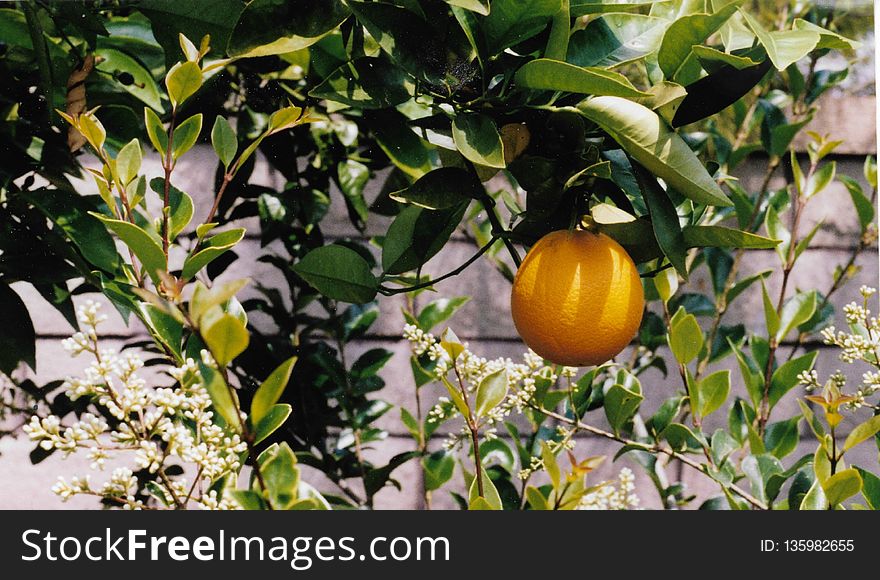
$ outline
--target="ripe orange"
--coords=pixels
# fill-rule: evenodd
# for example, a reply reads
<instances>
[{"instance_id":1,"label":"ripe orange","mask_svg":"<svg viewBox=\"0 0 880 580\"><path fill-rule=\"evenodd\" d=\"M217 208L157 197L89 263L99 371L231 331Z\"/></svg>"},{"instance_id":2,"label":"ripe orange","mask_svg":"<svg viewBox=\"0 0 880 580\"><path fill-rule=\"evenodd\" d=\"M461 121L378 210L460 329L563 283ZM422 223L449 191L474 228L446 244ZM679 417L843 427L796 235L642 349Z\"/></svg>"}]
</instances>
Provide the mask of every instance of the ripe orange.
<instances>
[{"instance_id":1,"label":"ripe orange","mask_svg":"<svg viewBox=\"0 0 880 580\"><path fill-rule=\"evenodd\" d=\"M571 366L597 365L607 361L622 351L638 331L644 308L644 295L639 274L631 258L617 242L603 234L580 230L572 231L561 230L547 234L534 245L523 260L514 280L511 297L511 307L514 324L526 344L539 355L557 364Z\"/></svg>"}]
</instances>

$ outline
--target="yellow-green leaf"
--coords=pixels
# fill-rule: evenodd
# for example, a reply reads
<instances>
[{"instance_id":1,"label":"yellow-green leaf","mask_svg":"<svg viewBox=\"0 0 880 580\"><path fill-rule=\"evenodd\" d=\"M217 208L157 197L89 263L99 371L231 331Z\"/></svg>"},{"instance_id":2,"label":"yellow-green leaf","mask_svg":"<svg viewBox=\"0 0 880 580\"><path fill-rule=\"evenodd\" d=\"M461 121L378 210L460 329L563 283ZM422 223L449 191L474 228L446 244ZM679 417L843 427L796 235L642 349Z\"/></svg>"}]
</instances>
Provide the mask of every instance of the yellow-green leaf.
<instances>
[{"instance_id":1,"label":"yellow-green leaf","mask_svg":"<svg viewBox=\"0 0 880 580\"><path fill-rule=\"evenodd\" d=\"M236 316L229 314L223 314L209 327L202 332L203 338L211 353L221 368L226 366L247 348L249 341L249 335L244 325Z\"/></svg>"}]
</instances>

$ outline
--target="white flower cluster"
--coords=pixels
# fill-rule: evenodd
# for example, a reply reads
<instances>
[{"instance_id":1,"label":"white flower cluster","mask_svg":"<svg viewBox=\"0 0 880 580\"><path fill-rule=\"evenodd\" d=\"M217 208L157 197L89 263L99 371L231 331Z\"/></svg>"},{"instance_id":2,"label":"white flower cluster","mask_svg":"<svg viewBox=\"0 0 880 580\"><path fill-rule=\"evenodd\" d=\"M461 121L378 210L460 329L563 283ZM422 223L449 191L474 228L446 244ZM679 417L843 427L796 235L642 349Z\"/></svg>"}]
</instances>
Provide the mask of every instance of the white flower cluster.
<instances>
[{"instance_id":1,"label":"white flower cluster","mask_svg":"<svg viewBox=\"0 0 880 580\"><path fill-rule=\"evenodd\" d=\"M864 373L861 382L852 396L853 400L846 404L847 408L856 409L870 404L865 400L880 391L880 328L877 319L868 307L869 300L876 294L877 290L863 285L859 290L862 297L862 304L854 302L844 306L844 317L849 327L849 332L839 331L832 325L820 332L825 344L836 346L840 349L839 359L843 362L850 364L857 362L866 363L877 370ZM813 370L798 374L798 382L810 391L822 388L817 371ZM842 392L846 386L846 376L838 370L828 377L828 383Z\"/></svg>"},{"instance_id":2,"label":"white flower cluster","mask_svg":"<svg viewBox=\"0 0 880 580\"><path fill-rule=\"evenodd\" d=\"M485 377L502 369L506 370L508 382L508 394L505 400L491 411L484 419L489 426L501 423L514 409L520 413L531 401L538 381L548 381L552 385L561 376L571 378L578 370L570 367L562 367L557 373L554 367L546 365L541 357L530 350L524 354L522 363L517 363L509 358L488 359L478 356L470 351L467 344L454 362L435 336L425 332L413 325L404 326L403 336L410 342L415 356L427 355L434 365L431 371L437 380L443 380L451 372L455 372L454 383L460 379L468 393L473 393ZM454 417L457 413L455 406L447 398L442 398L428 413L429 421L441 421Z\"/></svg>"},{"instance_id":3,"label":"white flower cluster","mask_svg":"<svg viewBox=\"0 0 880 580\"><path fill-rule=\"evenodd\" d=\"M607 482L594 491L584 495L579 506L583 510L618 510L637 509L641 500L635 492L635 478L633 472L628 468L621 468L616 482Z\"/></svg>"},{"instance_id":4,"label":"white flower cluster","mask_svg":"<svg viewBox=\"0 0 880 580\"><path fill-rule=\"evenodd\" d=\"M214 423L210 397L203 383L198 364L191 359L168 372L176 384L172 387L151 387L137 375L144 362L131 352L118 356L113 350L99 350L97 326L107 318L99 313L100 305L90 301L79 308L78 317L83 329L64 342L64 347L74 355L90 353L94 359L81 377L70 377L65 381L66 393L72 401L85 396L117 423L112 430L106 420L88 412L66 427L58 416L33 417L23 430L44 449L62 451L65 457L79 450L86 451L92 469L104 469L106 461L124 453L130 455L135 466L157 475L151 486L152 493L171 506L185 507L191 502L208 509L228 509L235 504L201 489L222 476L241 469L240 455L248 449L238 434L231 433ZM88 478L74 478L68 483L62 477L52 490L64 500L78 494L95 495L112 499L131 510L145 507L135 496L139 482L130 468L115 469L109 480L97 489L92 488ZM198 473L191 487L183 477L167 475L166 470L175 457Z\"/></svg>"}]
</instances>

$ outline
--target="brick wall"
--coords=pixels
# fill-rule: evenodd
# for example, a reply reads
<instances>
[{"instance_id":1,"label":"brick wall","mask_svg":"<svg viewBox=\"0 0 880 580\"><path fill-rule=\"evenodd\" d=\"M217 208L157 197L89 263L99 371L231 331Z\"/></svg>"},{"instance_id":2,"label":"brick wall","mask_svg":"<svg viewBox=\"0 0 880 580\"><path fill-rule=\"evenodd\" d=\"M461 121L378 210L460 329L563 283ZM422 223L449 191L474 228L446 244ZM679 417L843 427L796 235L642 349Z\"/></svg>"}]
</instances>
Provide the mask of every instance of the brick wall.
<instances>
[{"instance_id":1,"label":"brick wall","mask_svg":"<svg viewBox=\"0 0 880 580\"><path fill-rule=\"evenodd\" d=\"M524 351L509 317L508 283L488 262L479 261L461 275L436 285L440 296L470 295L472 299L451 322L457 333L484 357L518 356ZM845 188L836 182L811 203L801 232L821 221L823 225L792 275L790 288L826 290L836 266L846 261L858 238L858 223ZM49 490L56 476L88 473L88 461L71 458L65 462L55 455L36 467L27 460L32 446L24 437L0 439L0 508L43 509L96 507L94 499L80 498L63 505ZM864 155L876 152L874 97L827 98L810 129L847 141L837 152L838 172L863 180L861 169ZM378 395L392 403L414 409L415 404L408 362L408 345L399 338L403 322L400 310L402 297L381 299L382 315L373 330L373 334L349 346L349 361L369 348L387 348L396 354L381 373L388 384ZM27 285L15 286L28 304L38 332L37 371L31 374L38 383L58 378L81 369L86 362L68 358L58 343L72 328ZM204 218L208 211L214 160L211 150L199 147L186 157L176 172L176 184L196 198L196 219ZM396 472L404 491L388 488L377 496L377 507L407 509L421 507L418 464L411 462ZM256 278L264 284L279 277L276 270L254 261L261 251L257 240L249 236L236 250L241 257L225 276ZM394 410L382 417L382 426L390 432L387 440L368 453L378 462L414 446ZM646 398L642 413L651 414L664 399L681 387L675 376L664 378L659 372L649 371L642 380ZM602 439L584 438L578 442L578 455L609 455L609 460L596 472L594 482L611 477L630 460L624 458L612 465L610 460L619 445ZM425 268L428 274L442 274L466 260L475 251L472 243L457 237ZM876 248L859 258L860 273L845 290L834 297L837 308L854 298L860 284L878 285L878 259ZM760 298L751 293L739 299L726 319L741 321L752 330L764 326ZM674 462L666 467L670 479L684 481L701 499L717 494L717 487L701 475ZM353 235L337 191L332 213L321 225L328 237ZM143 333L141 327L126 327L108 306L111 319L104 331L112 337L106 345L118 347ZM778 260L773 250L748 252L742 274L778 268ZM839 367L858 378L862 370L838 363L835 353L821 345L816 369L823 376ZM754 190L758 185L767 160L751 158L739 175L747 189ZM646 508L660 506L652 485L634 464L639 493ZM261 164L254 173L254 182L280 188L282 180ZM705 292L710 286L704 267L693 276L692 287ZM780 417L797 409L794 389L780 404ZM389 220L373 215L367 234L383 232ZM453 507L446 491L435 492L435 507ZM429 406L441 392L426 386L422 398ZM159 175L159 167L155 158L144 162L148 175ZM604 416L600 410L587 416L587 422L604 426ZM871 465L875 458L868 445L852 451L865 453L864 464ZM777 276L770 278L769 291L779 290ZM739 372L729 360L735 384L739 382ZM306 475L321 487L320 473ZM705 428L712 430L716 424L709 420ZM256 233L256 223L244 224ZM417 301L432 299L423 294ZM811 444L805 438L804 451ZM716 423L724 418L717 412Z\"/></svg>"}]
</instances>

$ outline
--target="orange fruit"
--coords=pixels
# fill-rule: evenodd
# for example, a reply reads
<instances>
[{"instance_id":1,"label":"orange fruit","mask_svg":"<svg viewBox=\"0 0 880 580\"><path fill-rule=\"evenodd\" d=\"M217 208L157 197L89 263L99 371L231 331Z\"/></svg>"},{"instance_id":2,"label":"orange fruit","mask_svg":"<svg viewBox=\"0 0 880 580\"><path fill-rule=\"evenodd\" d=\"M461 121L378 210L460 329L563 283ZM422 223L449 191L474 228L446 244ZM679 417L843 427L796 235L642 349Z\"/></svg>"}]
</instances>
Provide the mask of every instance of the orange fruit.
<instances>
[{"instance_id":1,"label":"orange fruit","mask_svg":"<svg viewBox=\"0 0 880 580\"><path fill-rule=\"evenodd\" d=\"M512 317L518 332L525 342L535 353L557 364L569 366L597 365L607 361L622 351L638 331L644 308L643 288L636 266L625 250L613 239L603 234L580 230L573 231L561 230L545 235L529 251L518 270L513 283L511 298Z\"/></svg>"}]
</instances>

